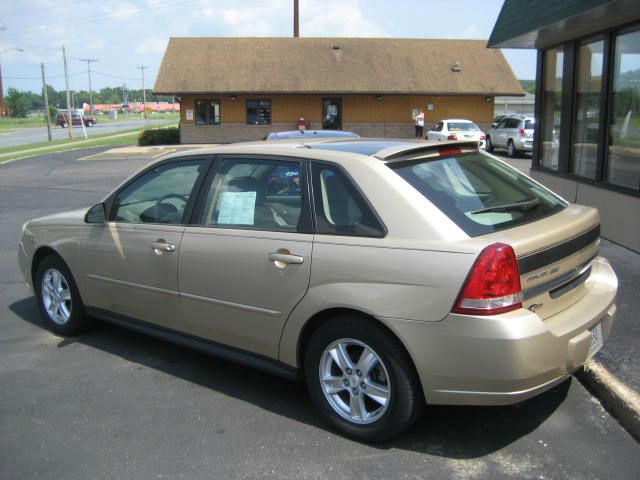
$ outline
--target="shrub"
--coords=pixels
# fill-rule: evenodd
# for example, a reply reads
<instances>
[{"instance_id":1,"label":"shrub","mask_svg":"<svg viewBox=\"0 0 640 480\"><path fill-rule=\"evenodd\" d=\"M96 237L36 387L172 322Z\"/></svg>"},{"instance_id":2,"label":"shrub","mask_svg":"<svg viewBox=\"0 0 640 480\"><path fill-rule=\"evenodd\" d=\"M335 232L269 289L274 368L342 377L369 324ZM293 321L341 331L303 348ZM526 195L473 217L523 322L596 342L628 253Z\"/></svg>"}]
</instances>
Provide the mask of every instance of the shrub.
<instances>
[{"instance_id":1,"label":"shrub","mask_svg":"<svg viewBox=\"0 0 640 480\"><path fill-rule=\"evenodd\" d=\"M138 137L138 146L159 145L176 144L180 143L180 135L178 127L168 127L166 128L149 129L141 132Z\"/></svg>"}]
</instances>

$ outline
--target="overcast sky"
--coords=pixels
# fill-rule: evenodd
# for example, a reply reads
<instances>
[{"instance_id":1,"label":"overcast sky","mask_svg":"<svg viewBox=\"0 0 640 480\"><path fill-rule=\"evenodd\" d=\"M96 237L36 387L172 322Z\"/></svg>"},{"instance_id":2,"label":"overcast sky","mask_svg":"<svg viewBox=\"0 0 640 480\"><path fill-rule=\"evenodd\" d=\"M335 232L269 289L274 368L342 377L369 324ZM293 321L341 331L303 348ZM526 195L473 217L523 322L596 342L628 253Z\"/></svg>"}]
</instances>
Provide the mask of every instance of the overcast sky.
<instances>
[{"instance_id":1,"label":"overcast sky","mask_svg":"<svg viewBox=\"0 0 640 480\"><path fill-rule=\"evenodd\" d=\"M47 82L57 89L64 88L63 65L61 46L66 45L71 89L88 89L87 64L81 58L98 59L92 66L92 84L94 89L126 83L131 88L141 88L140 65L146 65L145 82L148 89L153 85L169 36L292 36L293 0L60 0L2 0L0 11L0 56L5 94L9 86L24 90L41 91L40 62L45 62ZM300 36L323 36L484 39L489 37L502 5L503 0L459 0L455 2L428 0L300 0ZM535 50L502 50L518 79L535 79Z\"/></svg>"}]
</instances>

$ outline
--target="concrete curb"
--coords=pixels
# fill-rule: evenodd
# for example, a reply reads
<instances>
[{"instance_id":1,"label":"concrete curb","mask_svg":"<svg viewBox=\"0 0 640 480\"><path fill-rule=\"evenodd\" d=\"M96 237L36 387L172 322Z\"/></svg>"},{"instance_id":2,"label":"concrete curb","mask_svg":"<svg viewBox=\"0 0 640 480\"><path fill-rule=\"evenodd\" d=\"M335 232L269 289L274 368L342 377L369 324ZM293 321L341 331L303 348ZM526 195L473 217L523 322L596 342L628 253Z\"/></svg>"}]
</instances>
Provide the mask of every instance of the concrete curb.
<instances>
[{"instance_id":1,"label":"concrete curb","mask_svg":"<svg viewBox=\"0 0 640 480\"><path fill-rule=\"evenodd\" d=\"M636 440L640 441L640 394L626 385L610 372L600 363L594 360L592 360L587 363L582 371L576 372L576 376L586 388L599 398L604 407L614 415L620 423Z\"/></svg>"}]
</instances>

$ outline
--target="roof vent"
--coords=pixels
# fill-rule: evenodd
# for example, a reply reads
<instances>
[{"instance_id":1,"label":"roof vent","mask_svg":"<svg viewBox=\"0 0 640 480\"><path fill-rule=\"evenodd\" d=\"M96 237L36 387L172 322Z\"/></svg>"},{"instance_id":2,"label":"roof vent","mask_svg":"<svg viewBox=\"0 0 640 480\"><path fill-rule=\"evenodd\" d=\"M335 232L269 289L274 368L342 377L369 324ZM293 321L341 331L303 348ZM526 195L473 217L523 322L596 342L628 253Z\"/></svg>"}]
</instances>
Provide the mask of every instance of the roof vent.
<instances>
[{"instance_id":1,"label":"roof vent","mask_svg":"<svg viewBox=\"0 0 640 480\"><path fill-rule=\"evenodd\" d=\"M340 50L341 48L341 46L337 44L333 44L335 45L332 45L332 49L335 50Z\"/></svg>"},{"instance_id":2,"label":"roof vent","mask_svg":"<svg viewBox=\"0 0 640 480\"><path fill-rule=\"evenodd\" d=\"M461 67L458 61L456 61L453 65L452 63L451 70L453 72L461 72Z\"/></svg>"}]
</instances>

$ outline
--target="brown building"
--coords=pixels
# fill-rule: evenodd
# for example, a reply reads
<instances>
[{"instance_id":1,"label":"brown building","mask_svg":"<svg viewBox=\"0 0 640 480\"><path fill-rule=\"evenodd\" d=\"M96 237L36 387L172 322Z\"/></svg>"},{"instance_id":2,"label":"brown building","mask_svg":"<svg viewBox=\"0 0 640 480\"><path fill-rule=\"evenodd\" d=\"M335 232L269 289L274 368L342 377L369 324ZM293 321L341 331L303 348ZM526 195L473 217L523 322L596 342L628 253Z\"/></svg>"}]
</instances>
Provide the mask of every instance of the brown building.
<instances>
[{"instance_id":1,"label":"brown building","mask_svg":"<svg viewBox=\"0 0 640 480\"><path fill-rule=\"evenodd\" d=\"M181 106L181 142L186 143L218 143L260 139L270 132L294 129L300 117L304 117L307 128L351 130L364 136L383 137L412 137L414 133L412 111L423 108L426 127L443 118L467 118L486 129L491 123L494 110L494 96L518 96L524 93L500 50L486 49L486 41L468 40L378 39L350 38L172 38L167 47L154 88L154 93L180 96Z\"/></svg>"}]
</instances>

